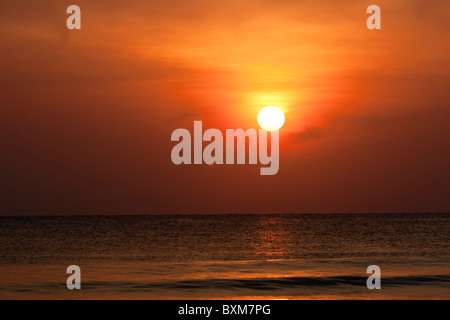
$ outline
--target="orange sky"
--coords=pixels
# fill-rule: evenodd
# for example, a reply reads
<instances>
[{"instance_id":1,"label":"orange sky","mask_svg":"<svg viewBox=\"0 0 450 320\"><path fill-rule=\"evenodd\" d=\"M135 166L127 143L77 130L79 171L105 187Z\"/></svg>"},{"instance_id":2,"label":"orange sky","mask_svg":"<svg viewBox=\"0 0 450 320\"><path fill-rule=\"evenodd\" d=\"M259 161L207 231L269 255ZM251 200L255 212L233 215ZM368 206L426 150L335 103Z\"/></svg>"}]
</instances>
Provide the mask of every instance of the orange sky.
<instances>
[{"instance_id":1,"label":"orange sky","mask_svg":"<svg viewBox=\"0 0 450 320\"><path fill-rule=\"evenodd\" d=\"M450 4L446 1L401 0L397 1L271 1L267 0L197 1L80 1L72 2L51 0L44 3L13 1L0 3L0 55L2 99L0 114L2 157L2 192L4 200L0 207L0 214L174 213L361 212L450 211L450 150L449 106L450 64L448 21L450 17ZM276 105L285 112L286 122L281 131L280 171L276 176L259 176L259 166L174 166L170 159L170 132L181 127L192 130L194 120L202 120L204 128L257 128L256 115L266 105ZM65 27L66 8L71 4L80 5L82 13L82 30L70 31ZM372 4L380 5L382 12L382 30L366 29L366 8Z\"/></svg>"}]
</instances>

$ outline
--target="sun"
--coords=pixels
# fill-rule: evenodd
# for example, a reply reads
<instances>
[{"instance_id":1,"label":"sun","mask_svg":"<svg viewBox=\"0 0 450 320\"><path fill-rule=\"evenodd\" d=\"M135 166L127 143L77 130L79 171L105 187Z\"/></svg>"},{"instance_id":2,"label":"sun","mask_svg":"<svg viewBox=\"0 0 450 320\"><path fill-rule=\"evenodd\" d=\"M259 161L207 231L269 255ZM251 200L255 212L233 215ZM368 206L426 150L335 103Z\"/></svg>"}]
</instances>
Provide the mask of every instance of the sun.
<instances>
[{"instance_id":1,"label":"sun","mask_svg":"<svg viewBox=\"0 0 450 320\"><path fill-rule=\"evenodd\" d=\"M267 106L260 110L257 117L257 121L261 128L267 131L275 131L281 128L285 121L285 117L283 112L279 108L272 106Z\"/></svg>"}]
</instances>

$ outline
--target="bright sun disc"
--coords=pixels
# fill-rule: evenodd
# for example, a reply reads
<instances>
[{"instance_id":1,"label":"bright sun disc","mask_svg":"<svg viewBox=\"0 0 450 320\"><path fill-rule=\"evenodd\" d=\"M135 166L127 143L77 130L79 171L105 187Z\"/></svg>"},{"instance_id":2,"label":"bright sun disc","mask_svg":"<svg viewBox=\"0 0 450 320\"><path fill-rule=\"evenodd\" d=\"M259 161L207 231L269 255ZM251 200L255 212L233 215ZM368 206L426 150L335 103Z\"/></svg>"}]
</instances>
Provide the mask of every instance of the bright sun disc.
<instances>
[{"instance_id":1,"label":"bright sun disc","mask_svg":"<svg viewBox=\"0 0 450 320\"><path fill-rule=\"evenodd\" d=\"M275 131L281 128L283 125L285 121L285 117L283 112L278 108L273 106L269 106L265 107L258 113L257 120L261 128L267 131Z\"/></svg>"}]
</instances>

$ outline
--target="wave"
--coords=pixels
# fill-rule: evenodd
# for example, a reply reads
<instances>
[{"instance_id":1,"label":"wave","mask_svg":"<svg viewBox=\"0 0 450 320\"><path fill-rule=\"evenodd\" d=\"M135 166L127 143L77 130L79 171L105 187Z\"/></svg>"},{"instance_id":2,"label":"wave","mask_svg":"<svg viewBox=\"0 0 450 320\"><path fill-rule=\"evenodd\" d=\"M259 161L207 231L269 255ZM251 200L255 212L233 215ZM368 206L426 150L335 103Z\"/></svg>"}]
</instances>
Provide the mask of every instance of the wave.
<instances>
[{"instance_id":1,"label":"wave","mask_svg":"<svg viewBox=\"0 0 450 320\"><path fill-rule=\"evenodd\" d=\"M148 282L114 281L110 282L102 281L82 282L82 289L89 291L106 291L135 292L169 290L191 291L202 290L248 290L271 291L298 288L319 288L366 287L367 277L351 276L329 276L325 277L293 277L271 278L241 279L207 279L185 280L161 282ZM382 287L405 286L420 286L427 285L448 287L450 280L450 275L411 275L407 276L382 277L381 282ZM66 284L46 283L41 283L30 286L20 286L7 289L17 292L28 292L38 290L51 291L57 289L66 289Z\"/></svg>"}]
</instances>

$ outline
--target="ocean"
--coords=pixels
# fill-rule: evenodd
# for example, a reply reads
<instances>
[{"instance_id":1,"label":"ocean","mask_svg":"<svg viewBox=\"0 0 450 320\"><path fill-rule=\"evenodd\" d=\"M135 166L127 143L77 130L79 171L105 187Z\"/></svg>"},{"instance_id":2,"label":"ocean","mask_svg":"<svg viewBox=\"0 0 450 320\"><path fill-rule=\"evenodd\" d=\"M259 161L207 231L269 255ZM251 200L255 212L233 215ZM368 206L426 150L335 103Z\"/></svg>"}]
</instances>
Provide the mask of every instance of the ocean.
<instances>
[{"instance_id":1,"label":"ocean","mask_svg":"<svg viewBox=\"0 0 450 320\"><path fill-rule=\"evenodd\" d=\"M193 215L83 216L0 217L0 299L450 299L450 214L406 214L300 214L266 215ZM66 268L75 264L81 268L81 290L68 290ZM381 289L369 290L366 285L369 265L378 265L381 271Z\"/></svg>"}]
</instances>

